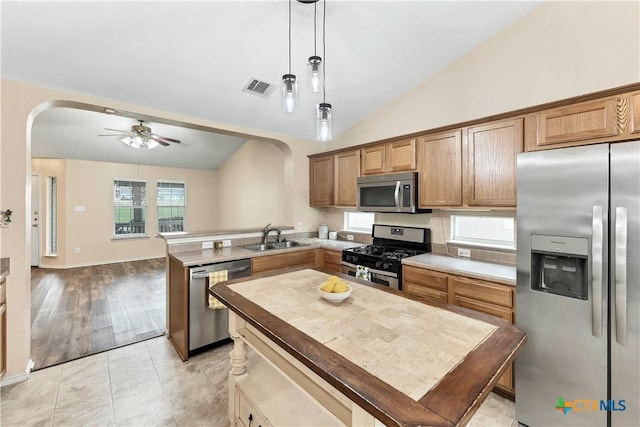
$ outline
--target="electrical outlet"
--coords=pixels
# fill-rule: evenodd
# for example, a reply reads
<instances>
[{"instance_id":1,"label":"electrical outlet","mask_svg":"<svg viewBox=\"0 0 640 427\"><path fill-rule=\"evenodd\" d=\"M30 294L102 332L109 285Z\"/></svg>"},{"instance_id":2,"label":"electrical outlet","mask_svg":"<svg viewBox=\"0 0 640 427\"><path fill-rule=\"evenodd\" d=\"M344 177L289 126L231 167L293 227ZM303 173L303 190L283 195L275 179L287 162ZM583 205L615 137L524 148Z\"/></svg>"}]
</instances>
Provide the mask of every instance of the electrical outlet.
<instances>
[{"instance_id":1,"label":"electrical outlet","mask_svg":"<svg viewBox=\"0 0 640 427\"><path fill-rule=\"evenodd\" d=\"M297 230L302 230L303 226L303 223L302 222L298 222L297 226Z\"/></svg>"},{"instance_id":2,"label":"electrical outlet","mask_svg":"<svg viewBox=\"0 0 640 427\"><path fill-rule=\"evenodd\" d=\"M78 247L74 248L74 253L78 254L79 252L80 254L80 249L81 248Z\"/></svg>"},{"instance_id":3,"label":"electrical outlet","mask_svg":"<svg viewBox=\"0 0 640 427\"><path fill-rule=\"evenodd\" d=\"M86 211L86 207L84 206L75 206L74 208L75 212L84 212Z\"/></svg>"},{"instance_id":4,"label":"electrical outlet","mask_svg":"<svg viewBox=\"0 0 640 427\"><path fill-rule=\"evenodd\" d=\"M202 243L202 249L212 249L214 245L213 246L213 241L205 241L203 242Z\"/></svg>"},{"instance_id":5,"label":"electrical outlet","mask_svg":"<svg viewBox=\"0 0 640 427\"><path fill-rule=\"evenodd\" d=\"M354 240L354 236L350 234L346 234L348 235L346 237L348 241L352 241Z\"/></svg>"},{"instance_id":6,"label":"electrical outlet","mask_svg":"<svg viewBox=\"0 0 640 427\"><path fill-rule=\"evenodd\" d=\"M225 240L221 241L223 242L223 247L227 247L231 246L231 240Z\"/></svg>"},{"instance_id":7,"label":"electrical outlet","mask_svg":"<svg viewBox=\"0 0 640 427\"><path fill-rule=\"evenodd\" d=\"M470 249L462 248L458 248L458 256L461 257L465 257L470 258Z\"/></svg>"}]
</instances>

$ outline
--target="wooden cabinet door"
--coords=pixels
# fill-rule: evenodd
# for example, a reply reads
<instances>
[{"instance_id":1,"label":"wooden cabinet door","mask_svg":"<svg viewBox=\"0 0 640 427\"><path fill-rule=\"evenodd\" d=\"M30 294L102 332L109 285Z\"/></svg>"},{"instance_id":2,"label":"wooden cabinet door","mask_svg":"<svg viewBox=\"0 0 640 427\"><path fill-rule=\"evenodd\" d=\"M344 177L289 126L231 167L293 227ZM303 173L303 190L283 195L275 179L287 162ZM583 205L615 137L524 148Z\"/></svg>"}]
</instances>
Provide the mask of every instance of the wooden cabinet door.
<instances>
[{"instance_id":1,"label":"wooden cabinet door","mask_svg":"<svg viewBox=\"0 0 640 427\"><path fill-rule=\"evenodd\" d=\"M7 343L6 336L7 332L6 328L7 322L6 318L7 318L6 310L7 304L3 302L0 306L0 381L3 377L6 372L6 355Z\"/></svg>"},{"instance_id":2,"label":"wooden cabinet door","mask_svg":"<svg viewBox=\"0 0 640 427\"><path fill-rule=\"evenodd\" d=\"M416 169L416 138L409 139L392 142L386 144L386 157L387 161L386 168L386 172L393 172L412 171Z\"/></svg>"},{"instance_id":3,"label":"wooden cabinet door","mask_svg":"<svg viewBox=\"0 0 640 427\"><path fill-rule=\"evenodd\" d=\"M335 251L327 249L323 249L323 266L325 269L339 273L342 271L341 263L342 257L342 251Z\"/></svg>"},{"instance_id":4,"label":"wooden cabinet door","mask_svg":"<svg viewBox=\"0 0 640 427\"><path fill-rule=\"evenodd\" d=\"M169 256L169 295L168 299L169 303L169 308L168 312L169 318L169 339L183 361L188 360L189 319L189 273L188 268L184 267L182 263Z\"/></svg>"},{"instance_id":5,"label":"wooden cabinet door","mask_svg":"<svg viewBox=\"0 0 640 427\"><path fill-rule=\"evenodd\" d=\"M357 180L360 170L360 150L353 150L335 154L335 186L336 190L335 205L338 206L355 207L357 203Z\"/></svg>"},{"instance_id":6,"label":"wooden cabinet door","mask_svg":"<svg viewBox=\"0 0 640 427\"><path fill-rule=\"evenodd\" d=\"M448 275L441 273L425 269L409 266L403 266L403 277L402 282L403 292L434 301L448 303Z\"/></svg>"},{"instance_id":7,"label":"wooden cabinet door","mask_svg":"<svg viewBox=\"0 0 640 427\"><path fill-rule=\"evenodd\" d=\"M464 195L467 206L489 206L512 207L516 206L516 155L523 151L523 119L521 118L505 120L468 128L465 141L465 164L464 175L465 191Z\"/></svg>"},{"instance_id":8,"label":"wooden cabinet door","mask_svg":"<svg viewBox=\"0 0 640 427\"><path fill-rule=\"evenodd\" d=\"M640 92L630 94L631 124L631 130L630 128L631 133L640 133Z\"/></svg>"},{"instance_id":9,"label":"wooden cabinet door","mask_svg":"<svg viewBox=\"0 0 640 427\"><path fill-rule=\"evenodd\" d=\"M453 131L420 137L417 145L419 188L419 207L424 208L446 206L460 206L462 202L462 135L461 130Z\"/></svg>"},{"instance_id":10,"label":"wooden cabinet door","mask_svg":"<svg viewBox=\"0 0 640 427\"><path fill-rule=\"evenodd\" d=\"M612 136L618 135L616 107L616 99L606 99L580 103L548 110L537 113L536 146L545 146Z\"/></svg>"},{"instance_id":11,"label":"wooden cabinet door","mask_svg":"<svg viewBox=\"0 0 640 427\"><path fill-rule=\"evenodd\" d=\"M310 250L305 250L288 252L286 253L262 256L252 258L252 273L256 274L268 271L303 266L314 267L316 264L316 252L314 248Z\"/></svg>"},{"instance_id":12,"label":"wooden cabinet door","mask_svg":"<svg viewBox=\"0 0 640 427\"><path fill-rule=\"evenodd\" d=\"M384 173L386 170L386 144L380 144L369 147L361 148L362 164L362 174L364 175Z\"/></svg>"},{"instance_id":13,"label":"wooden cabinet door","mask_svg":"<svg viewBox=\"0 0 640 427\"><path fill-rule=\"evenodd\" d=\"M310 177L310 206L332 206L334 203L334 155L311 158L309 167Z\"/></svg>"}]
</instances>

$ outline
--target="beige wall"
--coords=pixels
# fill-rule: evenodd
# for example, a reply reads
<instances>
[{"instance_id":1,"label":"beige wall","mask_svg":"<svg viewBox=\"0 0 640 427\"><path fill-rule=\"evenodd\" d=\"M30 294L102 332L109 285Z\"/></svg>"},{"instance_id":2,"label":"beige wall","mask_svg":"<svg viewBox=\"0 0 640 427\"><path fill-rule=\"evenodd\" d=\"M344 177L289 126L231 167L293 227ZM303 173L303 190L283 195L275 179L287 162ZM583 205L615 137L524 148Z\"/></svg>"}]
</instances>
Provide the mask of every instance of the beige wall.
<instances>
[{"instance_id":1,"label":"beige wall","mask_svg":"<svg viewBox=\"0 0 640 427\"><path fill-rule=\"evenodd\" d=\"M58 186L59 230L58 253L56 257L41 257L41 266L64 268L140 259L146 259L165 256L165 245L163 239L157 237L156 185L158 181L172 181L185 182L187 190L187 204L186 219L187 231L211 230L217 228L216 208L217 204L217 173L213 171L91 161L50 159L33 159L31 173L40 175L42 189L44 189L47 176L58 176ZM113 240L113 179L139 179L147 181L147 231L150 238ZM45 192L41 190L41 217L44 224ZM85 211L76 213L75 206L83 206ZM81 253L75 253L75 248L79 248Z\"/></svg>"},{"instance_id":2,"label":"beige wall","mask_svg":"<svg viewBox=\"0 0 640 427\"><path fill-rule=\"evenodd\" d=\"M498 34L440 72L389 104L376 111L322 148L330 150L471 120L530 106L615 87L640 82L640 2L590 1L563 2L550 1L544 3L530 14Z\"/></svg>"},{"instance_id":3,"label":"beige wall","mask_svg":"<svg viewBox=\"0 0 640 427\"><path fill-rule=\"evenodd\" d=\"M218 202L217 206L218 228L226 229L233 228L262 227L268 223L275 225L293 225L287 217L285 210L285 161L291 161L290 149L283 150L274 144L265 141L249 140L218 168Z\"/></svg>"},{"instance_id":4,"label":"beige wall","mask_svg":"<svg viewBox=\"0 0 640 427\"><path fill-rule=\"evenodd\" d=\"M148 108L82 94L63 91L2 79L1 98L2 126L0 130L0 179L0 205L3 210L9 208L13 210L12 225L8 228L0 229L0 257L10 257L11 274L7 279L8 369L4 382L23 379L30 359L30 227L28 217L31 207L30 199L31 161L31 128L36 115L53 105L79 107L74 103L84 103L89 105L112 108L169 120L175 120L230 132L235 132L245 135L252 135L257 139L267 139L288 146L292 153L292 161L284 167L286 184L292 186L286 192L285 207L292 224L304 223L303 231L313 230L320 221L318 212L308 206L308 163L305 156L315 149L316 143L273 133L174 114Z\"/></svg>"}]
</instances>

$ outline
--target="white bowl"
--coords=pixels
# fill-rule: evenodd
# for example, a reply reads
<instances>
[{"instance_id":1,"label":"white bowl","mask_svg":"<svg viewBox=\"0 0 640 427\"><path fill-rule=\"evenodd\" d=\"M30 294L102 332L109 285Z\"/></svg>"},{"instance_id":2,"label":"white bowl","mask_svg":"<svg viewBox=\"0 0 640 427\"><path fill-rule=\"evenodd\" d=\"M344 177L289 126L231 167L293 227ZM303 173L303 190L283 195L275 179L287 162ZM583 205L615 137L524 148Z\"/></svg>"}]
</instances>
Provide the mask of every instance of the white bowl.
<instances>
[{"instance_id":1,"label":"white bowl","mask_svg":"<svg viewBox=\"0 0 640 427\"><path fill-rule=\"evenodd\" d=\"M346 292L336 293L329 293L320 289L321 284L317 288L318 294L323 298L329 301L334 302L340 302L346 299L351 295L352 291L351 286L347 285L348 289Z\"/></svg>"}]
</instances>

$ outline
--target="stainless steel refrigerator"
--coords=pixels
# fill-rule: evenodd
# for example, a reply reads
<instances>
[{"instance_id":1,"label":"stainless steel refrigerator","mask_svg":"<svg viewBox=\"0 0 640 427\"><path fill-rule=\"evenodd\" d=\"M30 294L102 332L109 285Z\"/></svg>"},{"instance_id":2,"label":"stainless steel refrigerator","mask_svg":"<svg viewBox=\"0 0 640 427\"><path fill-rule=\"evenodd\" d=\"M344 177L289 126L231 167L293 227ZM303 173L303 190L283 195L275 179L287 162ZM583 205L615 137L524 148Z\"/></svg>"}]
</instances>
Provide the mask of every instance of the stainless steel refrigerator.
<instances>
[{"instance_id":1,"label":"stainless steel refrigerator","mask_svg":"<svg viewBox=\"0 0 640 427\"><path fill-rule=\"evenodd\" d=\"M515 362L516 398L516 417L519 423L530 426L640 426L640 140L622 143L593 145L518 154L517 163L517 266L516 323L529 337Z\"/></svg>"}]
</instances>

